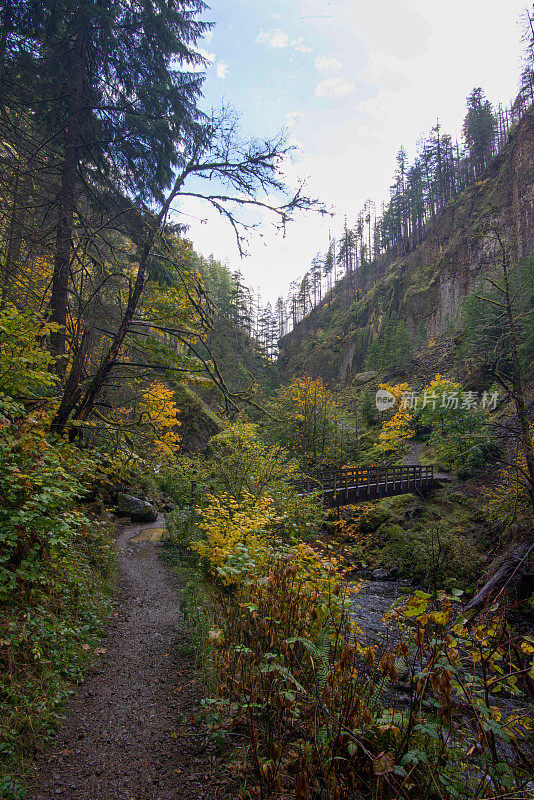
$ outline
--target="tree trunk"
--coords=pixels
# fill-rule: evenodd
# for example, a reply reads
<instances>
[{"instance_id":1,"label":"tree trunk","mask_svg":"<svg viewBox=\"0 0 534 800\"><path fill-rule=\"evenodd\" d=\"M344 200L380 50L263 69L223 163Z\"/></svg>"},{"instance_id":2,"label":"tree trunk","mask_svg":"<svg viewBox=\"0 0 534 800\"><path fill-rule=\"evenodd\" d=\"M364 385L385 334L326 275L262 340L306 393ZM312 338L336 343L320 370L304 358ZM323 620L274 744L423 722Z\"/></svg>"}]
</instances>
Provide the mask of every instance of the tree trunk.
<instances>
[{"instance_id":1,"label":"tree trunk","mask_svg":"<svg viewBox=\"0 0 534 800\"><path fill-rule=\"evenodd\" d=\"M526 561L534 546L529 541L518 546L508 555L503 563L481 589L465 607L465 611L471 619L487 602L495 600L498 594L508 585L514 584L519 581L522 576L522 572L521 567Z\"/></svg>"},{"instance_id":2,"label":"tree trunk","mask_svg":"<svg viewBox=\"0 0 534 800\"><path fill-rule=\"evenodd\" d=\"M96 399L117 359L119 353L141 298L144 287L147 264L159 225L151 233L147 242L143 248L139 264L136 280L133 291L130 296L124 316L108 351L96 372L79 406L76 411L75 418L83 421L88 417L94 406Z\"/></svg>"},{"instance_id":3,"label":"tree trunk","mask_svg":"<svg viewBox=\"0 0 534 800\"><path fill-rule=\"evenodd\" d=\"M74 414L74 418L78 420L86 420L94 407L95 402L105 383L115 363L141 299L145 283L147 265L157 236L165 222L170 206L179 192L185 178L185 173L176 180L173 188L154 221L149 231L139 258L139 265L134 288L130 295L124 316L108 351L104 357ZM54 429L56 433L61 433L76 405L76 395L72 392L70 396L65 402L60 420L56 417Z\"/></svg>"},{"instance_id":4,"label":"tree trunk","mask_svg":"<svg viewBox=\"0 0 534 800\"><path fill-rule=\"evenodd\" d=\"M19 154L17 162L13 195L13 201L8 236L7 250L2 279L0 303L0 309L4 308L7 300L8 288L14 272L14 266L18 260L20 255L22 244L22 209L20 201L20 186L21 158Z\"/></svg>"},{"instance_id":5,"label":"tree trunk","mask_svg":"<svg viewBox=\"0 0 534 800\"><path fill-rule=\"evenodd\" d=\"M2 27L0 35L0 76L2 75L5 66L7 47L7 43L11 25L11 0L6 0L4 7L4 11L2 17Z\"/></svg>"},{"instance_id":6,"label":"tree trunk","mask_svg":"<svg viewBox=\"0 0 534 800\"><path fill-rule=\"evenodd\" d=\"M81 342L73 361L72 367L67 380L60 405L51 423L51 431L55 433L62 434L71 412L80 398L80 383L85 362L92 338L91 331L85 330L82 336Z\"/></svg>"},{"instance_id":7,"label":"tree trunk","mask_svg":"<svg viewBox=\"0 0 534 800\"><path fill-rule=\"evenodd\" d=\"M84 32L80 31L77 37L68 96L69 109L65 141L65 154L63 162L61 187L58 200L58 217L56 231L56 241L50 310L50 321L58 324L61 328L50 336L51 354L57 358L55 370L60 377L64 376L66 365L66 330L68 310L68 289L74 210L75 185L80 156L80 135L82 116L82 97L86 57Z\"/></svg>"}]
</instances>

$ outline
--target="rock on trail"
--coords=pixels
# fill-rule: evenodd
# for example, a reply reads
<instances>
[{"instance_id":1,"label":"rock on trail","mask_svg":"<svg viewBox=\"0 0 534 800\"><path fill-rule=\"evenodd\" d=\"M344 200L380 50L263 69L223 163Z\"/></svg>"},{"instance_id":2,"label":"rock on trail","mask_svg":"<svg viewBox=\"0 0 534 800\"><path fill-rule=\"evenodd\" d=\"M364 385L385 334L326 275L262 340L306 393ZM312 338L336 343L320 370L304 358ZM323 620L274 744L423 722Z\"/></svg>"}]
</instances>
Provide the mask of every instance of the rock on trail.
<instances>
[{"instance_id":1,"label":"rock on trail","mask_svg":"<svg viewBox=\"0 0 534 800\"><path fill-rule=\"evenodd\" d=\"M43 755L38 758L26 800L183 800L197 800L236 797L220 772L202 726L191 722L202 695L195 669L189 658L180 654L180 647L186 637L180 607L178 582L170 570L158 557L154 543L160 536L164 523L161 515L153 525L131 524L123 529L117 540L119 572L117 607L107 634L100 646L102 652L91 673L67 703L64 722Z\"/></svg>"}]
</instances>

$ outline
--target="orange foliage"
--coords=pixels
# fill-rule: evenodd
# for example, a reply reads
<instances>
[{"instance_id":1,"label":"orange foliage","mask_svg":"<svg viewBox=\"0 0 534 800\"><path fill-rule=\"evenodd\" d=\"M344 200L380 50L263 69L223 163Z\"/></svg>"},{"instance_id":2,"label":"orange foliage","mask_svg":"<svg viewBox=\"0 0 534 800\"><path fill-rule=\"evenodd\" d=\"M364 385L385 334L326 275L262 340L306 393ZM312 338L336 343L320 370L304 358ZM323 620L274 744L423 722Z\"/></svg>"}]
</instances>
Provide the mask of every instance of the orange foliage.
<instances>
[{"instance_id":1,"label":"orange foliage","mask_svg":"<svg viewBox=\"0 0 534 800\"><path fill-rule=\"evenodd\" d=\"M176 430L181 424L178 418L180 412L174 401L174 394L170 388L160 381L154 380L144 393L138 408L141 423L149 425L153 429L155 450L160 454L171 455L177 451L181 439Z\"/></svg>"}]
</instances>

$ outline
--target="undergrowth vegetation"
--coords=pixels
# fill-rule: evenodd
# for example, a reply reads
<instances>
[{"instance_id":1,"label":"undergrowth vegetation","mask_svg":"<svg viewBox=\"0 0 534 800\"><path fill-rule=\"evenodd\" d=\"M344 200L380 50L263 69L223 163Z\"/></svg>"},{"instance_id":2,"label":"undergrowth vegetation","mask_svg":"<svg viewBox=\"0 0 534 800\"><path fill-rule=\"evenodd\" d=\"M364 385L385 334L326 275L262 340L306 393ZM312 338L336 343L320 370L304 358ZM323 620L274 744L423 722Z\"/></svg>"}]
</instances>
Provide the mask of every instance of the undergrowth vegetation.
<instances>
[{"instance_id":1,"label":"undergrowth vegetation","mask_svg":"<svg viewBox=\"0 0 534 800\"><path fill-rule=\"evenodd\" d=\"M210 486L210 492L171 514L168 521L168 555L176 560L185 579L184 604L208 693L202 712L218 745L242 780L243 798L385 798L429 798L443 800L529 796L531 734L528 698L532 690L534 639L515 635L493 608L477 625L461 614L461 586L473 582L480 559L469 540L438 523L431 535L432 511L421 513L421 503L411 494L353 508L353 524L325 517L318 503L285 486L286 497L293 492L293 507L280 506L275 491L281 480L263 481L266 451L273 461L272 446L254 428L238 424L226 430L213 445L210 458L196 464L195 478ZM353 594L359 589L343 581L346 548L359 547L363 556L376 537L401 559L412 560L414 572L430 589L413 591L394 606L386 621L388 633L381 641L367 641L351 617ZM308 526L291 525L300 504L307 504ZM290 457L280 447L271 474L279 473L279 463ZM476 516L475 510L467 507L464 522ZM409 545L403 542L404 528L411 529ZM213 471L223 456L224 469ZM337 536L345 550L332 545Z\"/></svg>"},{"instance_id":2,"label":"undergrowth vegetation","mask_svg":"<svg viewBox=\"0 0 534 800\"><path fill-rule=\"evenodd\" d=\"M489 422L489 409L494 410L492 398L498 398L498 392L484 392L482 406L476 393L465 390L461 384L437 373L434 378L419 391L415 391L407 382L391 385L387 383L379 384L379 388L391 395L393 407L382 424L377 443L372 454L377 459L400 459L409 449L415 437L426 443L426 448L438 468L454 473L464 479L470 477L488 461L495 458L499 452L491 433Z\"/></svg>"},{"instance_id":3,"label":"undergrowth vegetation","mask_svg":"<svg viewBox=\"0 0 534 800\"><path fill-rule=\"evenodd\" d=\"M79 502L91 483L106 479L105 472L93 458L64 441L52 442L46 436L46 412L38 409L26 416L21 406L4 395L0 400L0 491L2 498L0 513L0 664L0 760L3 776L0 781L0 794L4 797L22 796L18 779L44 737L52 732L57 715L57 707L67 696L73 683L79 679L96 645L96 637L110 608L110 586L114 565L111 524L79 508Z\"/></svg>"},{"instance_id":4,"label":"undergrowth vegetation","mask_svg":"<svg viewBox=\"0 0 534 800\"><path fill-rule=\"evenodd\" d=\"M161 443L168 454L175 441L176 410L162 384L153 384L141 410L153 435L149 442L144 427L138 426L137 452L131 449L127 440L118 436L117 431L99 426L99 442L71 441L67 435L60 437L50 431L51 421L58 407L55 389L54 361L44 345L55 328L34 315L6 306L0 313L0 577L0 797L10 799L25 796L21 785L35 753L54 729L61 705L98 651L98 638L111 609L115 562L113 544L115 526L104 512L120 485L131 481L155 483L150 476ZM170 401L172 415L165 412Z\"/></svg>"}]
</instances>

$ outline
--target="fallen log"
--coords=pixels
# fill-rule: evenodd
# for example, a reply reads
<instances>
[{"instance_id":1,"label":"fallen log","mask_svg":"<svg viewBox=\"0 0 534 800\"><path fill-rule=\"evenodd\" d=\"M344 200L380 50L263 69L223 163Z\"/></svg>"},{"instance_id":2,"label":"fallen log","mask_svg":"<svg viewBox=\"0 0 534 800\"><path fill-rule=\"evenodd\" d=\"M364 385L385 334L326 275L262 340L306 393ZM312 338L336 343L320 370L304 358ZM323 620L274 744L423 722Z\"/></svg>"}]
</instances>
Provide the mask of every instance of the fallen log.
<instances>
[{"instance_id":1,"label":"fallen log","mask_svg":"<svg viewBox=\"0 0 534 800\"><path fill-rule=\"evenodd\" d=\"M504 560L496 571L480 590L465 607L464 612L468 618L474 617L489 600L494 601L504 588L520 581L523 575L523 568L534 549L534 544L531 540L516 546L511 552L506 555Z\"/></svg>"}]
</instances>

